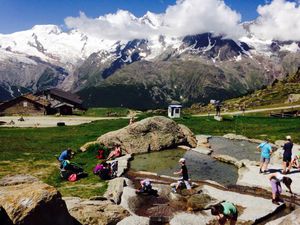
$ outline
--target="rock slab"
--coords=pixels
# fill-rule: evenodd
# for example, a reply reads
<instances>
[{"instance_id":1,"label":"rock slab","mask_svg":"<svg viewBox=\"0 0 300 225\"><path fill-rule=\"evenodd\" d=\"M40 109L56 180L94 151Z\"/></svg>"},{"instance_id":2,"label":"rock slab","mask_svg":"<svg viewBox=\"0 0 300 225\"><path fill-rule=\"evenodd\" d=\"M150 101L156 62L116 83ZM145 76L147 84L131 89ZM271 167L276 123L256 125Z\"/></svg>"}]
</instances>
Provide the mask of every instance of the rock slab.
<instances>
[{"instance_id":1,"label":"rock slab","mask_svg":"<svg viewBox=\"0 0 300 225\"><path fill-rule=\"evenodd\" d=\"M74 221L68 212L65 202L62 200L61 195L55 188L39 181L34 177L27 175L18 175L16 176L7 176L0 180L0 203L11 220L13 224L24 225L73 225Z\"/></svg>"}]
</instances>

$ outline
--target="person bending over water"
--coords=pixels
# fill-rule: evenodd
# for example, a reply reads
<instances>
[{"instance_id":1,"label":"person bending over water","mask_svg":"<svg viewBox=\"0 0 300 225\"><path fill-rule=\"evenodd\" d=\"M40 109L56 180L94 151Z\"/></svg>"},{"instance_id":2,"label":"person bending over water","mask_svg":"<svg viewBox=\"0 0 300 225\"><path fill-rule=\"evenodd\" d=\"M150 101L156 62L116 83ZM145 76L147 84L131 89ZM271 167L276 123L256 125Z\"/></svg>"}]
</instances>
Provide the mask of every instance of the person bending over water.
<instances>
[{"instance_id":1,"label":"person bending over water","mask_svg":"<svg viewBox=\"0 0 300 225\"><path fill-rule=\"evenodd\" d=\"M285 185L288 189L291 194L293 194L291 188L292 179L286 176L283 176L281 173L277 172L269 175L269 178L272 189L272 203L279 205L279 202L283 200L280 199L280 195L282 191L281 182L285 184Z\"/></svg>"},{"instance_id":2,"label":"person bending over water","mask_svg":"<svg viewBox=\"0 0 300 225\"><path fill-rule=\"evenodd\" d=\"M237 221L238 213L238 211L236 207L233 203L225 201L225 202L220 203L215 205L211 207L211 214L217 216L219 224L222 225L223 225L228 221L230 221L230 225L235 225Z\"/></svg>"}]
</instances>

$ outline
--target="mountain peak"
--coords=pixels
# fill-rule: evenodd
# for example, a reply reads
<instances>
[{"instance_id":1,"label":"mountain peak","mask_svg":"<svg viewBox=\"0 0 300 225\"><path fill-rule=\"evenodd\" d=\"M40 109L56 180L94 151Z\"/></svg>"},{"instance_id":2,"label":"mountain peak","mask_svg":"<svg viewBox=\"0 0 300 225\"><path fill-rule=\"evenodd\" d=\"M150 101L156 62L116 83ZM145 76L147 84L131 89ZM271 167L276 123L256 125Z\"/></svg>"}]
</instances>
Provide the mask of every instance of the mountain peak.
<instances>
[{"instance_id":1,"label":"mountain peak","mask_svg":"<svg viewBox=\"0 0 300 225\"><path fill-rule=\"evenodd\" d=\"M50 25L35 25L32 29L32 31L39 33L52 34L58 34L62 33L61 27L60 29L57 25L53 25L49 24Z\"/></svg>"}]
</instances>

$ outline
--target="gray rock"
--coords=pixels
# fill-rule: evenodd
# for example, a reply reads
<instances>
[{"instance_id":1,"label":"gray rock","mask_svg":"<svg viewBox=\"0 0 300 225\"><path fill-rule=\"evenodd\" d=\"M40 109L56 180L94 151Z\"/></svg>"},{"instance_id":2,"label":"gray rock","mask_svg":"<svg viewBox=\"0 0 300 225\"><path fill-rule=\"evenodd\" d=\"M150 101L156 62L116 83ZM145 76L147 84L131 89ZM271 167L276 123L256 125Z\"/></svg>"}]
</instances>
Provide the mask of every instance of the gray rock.
<instances>
[{"instance_id":1,"label":"gray rock","mask_svg":"<svg viewBox=\"0 0 300 225\"><path fill-rule=\"evenodd\" d=\"M112 224L112 225L116 224L131 214L128 211L122 207L114 204L110 201L103 201L87 200L76 198L68 197L70 198L64 198L66 202L69 211L71 215L75 218L82 224L91 225L108 224Z\"/></svg>"},{"instance_id":2,"label":"gray rock","mask_svg":"<svg viewBox=\"0 0 300 225\"><path fill-rule=\"evenodd\" d=\"M53 187L41 182L36 178L26 175L18 175L14 176L4 177L0 182L1 183L0 190L0 203L14 224L25 225L72 225L74 221L68 212L65 202L61 199L61 194Z\"/></svg>"},{"instance_id":3,"label":"gray rock","mask_svg":"<svg viewBox=\"0 0 300 225\"><path fill-rule=\"evenodd\" d=\"M300 209L296 209L296 210L289 214L290 215L285 216L273 221L267 223L266 225L299 225L300 223Z\"/></svg>"},{"instance_id":4,"label":"gray rock","mask_svg":"<svg viewBox=\"0 0 300 225\"><path fill-rule=\"evenodd\" d=\"M104 195L107 199L112 200L115 204L119 204L121 200L121 194L122 196L124 186L126 185L125 180L124 178L117 178L110 180L108 184L108 188Z\"/></svg>"},{"instance_id":5,"label":"gray rock","mask_svg":"<svg viewBox=\"0 0 300 225\"><path fill-rule=\"evenodd\" d=\"M128 217L119 222L117 225L149 225L150 221L149 218L145 217L135 216L131 216L129 217Z\"/></svg>"},{"instance_id":6,"label":"gray rock","mask_svg":"<svg viewBox=\"0 0 300 225\"><path fill-rule=\"evenodd\" d=\"M191 150L197 152L201 154L209 155L214 151L212 149L205 147L201 147L199 146L195 148L191 148Z\"/></svg>"},{"instance_id":7,"label":"gray rock","mask_svg":"<svg viewBox=\"0 0 300 225\"><path fill-rule=\"evenodd\" d=\"M152 151L157 151L172 147L175 147L179 145L188 145L192 147L196 147L197 141L195 137L191 131L187 127L177 124L172 120L165 117L159 116L147 118L118 130L111 132L105 134L98 138L97 142L104 144L105 146L112 147L116 144L120 144L121 148L125 149L130 153L142 153ZM88 147L84 144L85 148Z\"/></svg>"},{"instance_id":8,"label":"gray rock","mask_svg":"<svg viewBox=\"0 0 300 225\"><path fill-rule=\"evenodd\" d=\"M235 166L238 168L240 168L244 166L243 162L239 160L236 159L236 158L226 155L214 155L213 158L214 158L222 162L223 162L234 165Z\"/></svg>"},{"instance_id":9,"label":"gray rock","mask_svg":"<svg viewBox=\"0 0 300 225\"><path fill-rule=\"evenodd\" d=\"M210 223L214 218L210 215L204 212L203 214L182 213L176 214L172 219L171 218L170 225L205 225Z\"/></svg>"}]
</instances>

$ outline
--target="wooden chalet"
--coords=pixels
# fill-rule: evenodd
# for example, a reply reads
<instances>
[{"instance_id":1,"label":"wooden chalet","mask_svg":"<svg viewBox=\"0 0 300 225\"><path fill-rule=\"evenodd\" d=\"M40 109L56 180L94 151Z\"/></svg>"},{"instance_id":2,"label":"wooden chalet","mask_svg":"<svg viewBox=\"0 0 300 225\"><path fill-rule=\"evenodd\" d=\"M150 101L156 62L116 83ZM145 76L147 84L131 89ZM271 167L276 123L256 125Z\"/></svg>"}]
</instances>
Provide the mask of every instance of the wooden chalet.
<instances>
[{"instance_id":1,"label":"wooden chalet","mask_svg":"<svg viewBox=\"0 0 300 225\"><path fill-rule=\"evenodd\" d=\"M50 89L42 91L35 94L26 94L9 101L5 102L0 105L0 114L5 115L50 115L54 114L69 115L73 114L74 109L82 110L86 110L82 105L82 100L77 95L67 92L54 88L56 89Z\"/></svg>"},{"instance_id":2,"label":"wooden chalet","mask_svg":"<svg viewBox=\"0 0 300 225\"><path fill-rule=\"evenodd\" d=\"M1 115L46 115L49 108L50 102L46 101L46 100L33 95L34 94L26 94L5 102L0 105L0 111Z\"/></svg>"}]
</instances>

